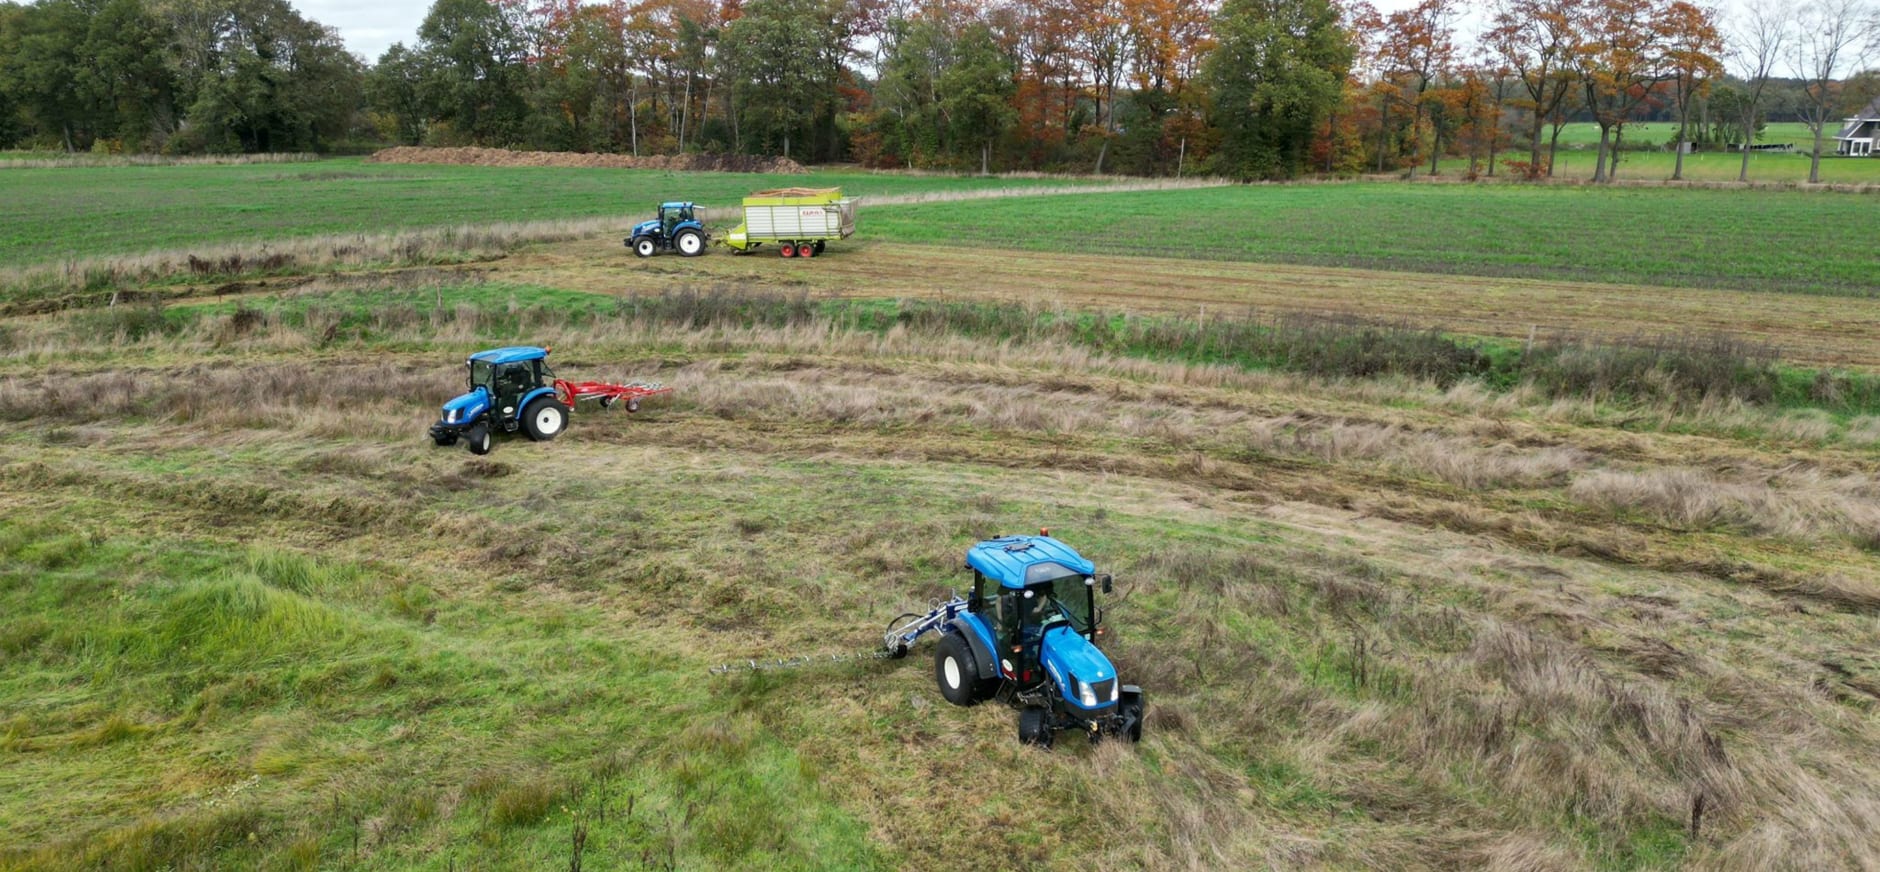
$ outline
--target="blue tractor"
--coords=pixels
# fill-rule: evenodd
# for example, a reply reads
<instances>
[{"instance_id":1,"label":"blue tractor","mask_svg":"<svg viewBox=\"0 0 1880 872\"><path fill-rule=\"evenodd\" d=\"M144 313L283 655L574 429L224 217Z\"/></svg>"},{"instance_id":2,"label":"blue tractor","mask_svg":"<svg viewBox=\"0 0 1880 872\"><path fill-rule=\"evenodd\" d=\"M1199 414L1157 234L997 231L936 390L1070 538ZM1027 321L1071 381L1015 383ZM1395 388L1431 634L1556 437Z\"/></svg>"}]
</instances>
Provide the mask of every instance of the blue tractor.
<instances>
[{"instance_id":1,"label":"blue tractor","mask_svg":"<svg viewBox=\"0 0 1880 872\"><path fill-rule=\"evenodd\" d=\"M1077 730L1094 741L1108 737L1140 741L1146 702L1140 687L1122 684L1110 659L1094 644L1102 634L1103 610L1097 606L1096 592L1111 592L1111 576L1095 574L1093 564L1064 543L1042 534L1038 536L1008 536L979 542L967 551L966 565L975 577L970 595L953 597L924 615L904 615L883 639L889 654L902 657L922 634L940 632L934 672L941 694L955 705L970 706L989 699L999 698L1019 708L1018 733L1021 743L1049 747L1058 731Z\"/></svg>"},{"instance_id":2,"label":"blue tractor","mask_svg":"<svg viewBox=\"0 0 1880 872\"><path fill-rule=\"evenodd\" d=\"M493 450L493 433L523 431L532 441L550 441L562 432L569 419L569 407L556 395L555 378L546 361L548 349L516 345L480 352L468 357L468 391L443 404L441 418L428 431L436 446L451 446L462 438L472 453L483 455Z\"/></svg>"},{"instance_id":3,"label":"blue tractor","mask_svg":"<svg viewBox=\"0 0 1880 872\"><path fill-rule=\"evenodd\" d=\"M677 251L683 256L694 257L703 253L710 238L702 223L695 216L695 205L691 202L670 202L659 204L657 218L637 224L623 243L641 258L651 257L662 251Z\"/></svg>"}]
</instances>

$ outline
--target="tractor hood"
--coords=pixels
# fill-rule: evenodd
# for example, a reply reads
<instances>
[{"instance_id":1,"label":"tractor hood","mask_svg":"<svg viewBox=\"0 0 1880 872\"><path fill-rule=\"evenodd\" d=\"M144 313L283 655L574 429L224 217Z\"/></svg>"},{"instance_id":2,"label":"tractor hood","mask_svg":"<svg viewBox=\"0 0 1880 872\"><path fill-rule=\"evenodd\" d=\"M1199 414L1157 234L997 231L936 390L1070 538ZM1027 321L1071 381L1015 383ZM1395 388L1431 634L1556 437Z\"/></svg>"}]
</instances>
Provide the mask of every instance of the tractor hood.
<instances>
[{"instance_id":1,"label":"tractor hood","mask_svg":"<svg viewBox=\"0 0 1880 872\"><path fill-rule=\"evenodd\" d=\"M463 423L474 419L490 407L490 395L484 387L477 387L446 402L442 408L442 421L452 424Z\"/></svg>"},{"instance_id":2,"label":"tractor hood","mask_svg":"<svg viewBox=\"0 0 1880 872\"><path fill-rule=\"evenodd\" d=\"M660 221L656 219L641 222L633 227L631 235L635 237L657 233L660 226Z\"/></svg>"},{"instance_id":3,"label":"tractor hood","mask_svg":"<svg viewBox=\"0 0 1880 872\"><path fill-rule=\"evenodd\" d=\"M1046 631L1041 644L1041 662L1051 674L1068 705L1075 711L1096 712L1110 708L1115 702L1116 671L1106 655L1083 636L1067 625L1057 625ZM1085 705L1078 692L1076 683L1079 679L1093 688L1094 705Z\"/></svg>"}]
</instances>

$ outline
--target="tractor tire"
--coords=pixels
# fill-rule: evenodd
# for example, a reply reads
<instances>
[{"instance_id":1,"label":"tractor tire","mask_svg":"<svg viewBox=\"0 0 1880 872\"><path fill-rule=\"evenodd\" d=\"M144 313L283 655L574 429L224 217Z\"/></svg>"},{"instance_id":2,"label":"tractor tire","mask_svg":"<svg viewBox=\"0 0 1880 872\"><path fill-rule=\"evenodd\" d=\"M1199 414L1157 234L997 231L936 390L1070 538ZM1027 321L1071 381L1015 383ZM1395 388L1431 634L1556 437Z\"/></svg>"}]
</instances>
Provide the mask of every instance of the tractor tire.
<instances>
[{"instance_id":1,"label":"tractor tire","mask_svg":"<svg viewBox=\"0 0 1880 872\"><path fill-rule=\"evenodd\" d=\"M675 247L683 257L696 257L705 252L705 241L703 235L697 231L688 229L677 234L674 240Z\"/></svg>"},{"instance_id":2,"label":"tractor tire","mask_svg":"<svg viewBox=\"0 0 1880 872\"><path fill-rule=\"evenodd\" d=\"M796 257L796 248L793 243L785 242L780 246L779 251L781 257L788 258Z\"/></svg>"},{"instance_id":3,"label":"tractor tire","mask_svg":"<svg viewBox=\"0 0 1880 872\"><path fill-rule=\"evenodd\" d=\"M1047 749L1052 747L1054 736L1048 725L1048 713L1044 708L1036 706L1028 706L1021 710L1018 721L1018 737L1021 745L1036 746Z\"/></svg>"},{"instance_id":4,"label":"tractor tire","mask_svg":"<svg viewBox=\"0 0 1880 872\"><path fill-rule=\"evenodd\" d=\"M642 237L634 241L632 248L637 256L643 258L649 258L653 256L657 253L657 246L654 240L649 237Z\"/></svg>"},{"instance_id":5,"label":"tractor tire","mask_svg":"<svg viewBox=\"0 0 1880 872\"><path fill-rule=\"evenodd\" d=\"M488 455L493 448L493 438L487 423L479 423L466 430L465 438L469 451L476 455Z\"/></svg>"},{"instance_id":6,"label":"tractor tire","mask_svg":"<svg viewBox=\"0 0 1880 872\"><path fill-rule=\"evenodd\" d=\"M971 707L982 699L982 684L978 675L977 664L969 645L956 633L947 633L942 637L935 656L935 669L936 681L943 697L949 702L962 707Z\"/></svg>"},{"instance_id":7,"label":"tractor tire","mask_svg":"<svg viewBox=\"0 0 1880 872\"><path fill-rule=\"evenodd\" d=\"M524 432L533 441L550 441L565 429L569 416L568 407L552 397L545 396L533 402L525 411L522 421Z\"/></svg>"}]
</instances>

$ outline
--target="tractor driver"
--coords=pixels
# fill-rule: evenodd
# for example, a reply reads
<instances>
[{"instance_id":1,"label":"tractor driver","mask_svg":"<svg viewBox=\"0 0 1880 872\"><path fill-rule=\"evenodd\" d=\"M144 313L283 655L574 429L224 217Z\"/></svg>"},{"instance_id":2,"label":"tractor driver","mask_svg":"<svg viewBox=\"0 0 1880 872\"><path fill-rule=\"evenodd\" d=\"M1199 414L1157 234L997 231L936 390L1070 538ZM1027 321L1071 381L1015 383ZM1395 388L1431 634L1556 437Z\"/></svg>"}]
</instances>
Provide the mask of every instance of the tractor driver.
<instances>
[{"instance_id":1,"label":"tractor driver","mask_svg":"<svg viewBox=\"0 0 1880 872\"><path fill-rule=\"evenodd\" d=\"M669 240L673 235L674 229L681 219L680 214L681 210L677 208L662 209L662 235Z\"/></svg>"}]
</instances>

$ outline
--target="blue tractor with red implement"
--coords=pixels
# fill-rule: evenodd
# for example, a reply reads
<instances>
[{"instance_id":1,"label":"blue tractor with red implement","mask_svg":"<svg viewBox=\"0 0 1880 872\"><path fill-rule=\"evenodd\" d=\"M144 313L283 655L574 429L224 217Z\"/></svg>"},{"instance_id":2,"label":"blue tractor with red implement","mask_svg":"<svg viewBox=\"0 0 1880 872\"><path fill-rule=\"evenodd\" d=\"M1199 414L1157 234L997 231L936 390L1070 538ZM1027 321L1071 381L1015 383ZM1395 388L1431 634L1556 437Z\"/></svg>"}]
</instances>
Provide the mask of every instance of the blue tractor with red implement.
<instances>
[{"instance_id":1,"label":"blue tractor with red implement","mask_svg":"<svg viewBox=\"0 0 1880 872\"><path fill-rule=\"evenodd\" d=\"M1091 739L1120 738L1133 742L1141 739L1146 700L1139 686L1121 684L1116 668L1096 643L1103 634L1104 610L1097 605L1097 592L1111 593L1112 576L1095 574L1094 565L1069 546L1042 533L1038 536L1009 536L979 542L967 551L966 566L975 577L970 594L939 603L925 615L905 614L885 634L886 656L904 656L919 637L939 632L934 674L942 696L956 705L970 706L993 698L1019 708L1018 735L1022 743L1049 747L1058 731L1080 731Z\"/></svg>"},{"instance_id":2,"label":"blue tractor with red implement","mask_svg":"<svg viewBox=\"0 0 1880 872\"><path fill-rule=\"evenodd\" d=\"M429 428L428 435L439 448L456 444L461 438L473 454L488 454L493 448L494 433L523 431L532 441L551 441L566 428L571 410L582 400L597 400L604 408L621 401L629 412L637 411L643 398L672 391L657 383L614 384L599 382L573 382L555 377L547 362L549 348L528 346L512 346L478 352L467 359L468 390L443 404L439 420Z\"/></svg>"}]
</instances>

